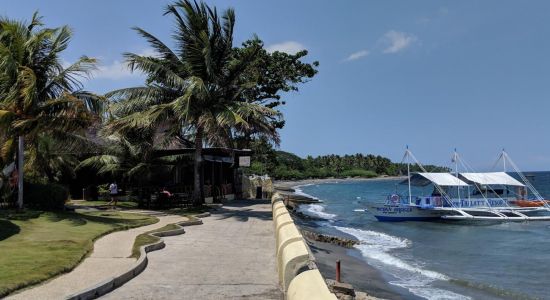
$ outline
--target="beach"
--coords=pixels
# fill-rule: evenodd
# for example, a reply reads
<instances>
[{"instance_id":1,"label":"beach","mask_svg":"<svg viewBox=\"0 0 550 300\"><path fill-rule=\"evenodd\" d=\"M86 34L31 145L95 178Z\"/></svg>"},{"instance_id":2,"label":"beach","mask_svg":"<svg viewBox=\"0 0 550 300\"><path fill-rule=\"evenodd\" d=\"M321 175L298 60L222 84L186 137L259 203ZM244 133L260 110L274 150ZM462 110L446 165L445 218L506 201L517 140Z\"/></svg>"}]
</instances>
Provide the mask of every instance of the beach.
<instances>
[{"instance_id":1,"label":"beach","mask_svg":"<svg viewBox=\"0 0 550 300\"><path fill-rule=\"evenodd\" d=\"M355 181L372 181L387 180L404 179L408 178L405 176L377 176L379 177L367 178L360 178L356 177L344 178L329 178L315 179L293 180L278 180L274 182L275 187L294 188L301 186L313 184L334 183L346 182Z\"/></svg>"}]
</instances>

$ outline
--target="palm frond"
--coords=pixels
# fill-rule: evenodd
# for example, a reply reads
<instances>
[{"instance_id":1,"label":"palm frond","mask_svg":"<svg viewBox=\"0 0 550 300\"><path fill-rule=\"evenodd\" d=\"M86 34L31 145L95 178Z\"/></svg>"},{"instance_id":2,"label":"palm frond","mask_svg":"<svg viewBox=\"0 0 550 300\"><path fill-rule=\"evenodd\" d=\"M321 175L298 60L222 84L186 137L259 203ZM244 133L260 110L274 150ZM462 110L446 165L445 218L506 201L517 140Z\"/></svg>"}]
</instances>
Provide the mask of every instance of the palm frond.
<instances>
[{"instance_id":1,"label":"palm frond","mask_svg":"<svg viewBox=\"0 0 550 300\"><path fill-rule=\"evenodd\" d=\"M123 55L125 58L131 71L135 71L138 70L146 74L150 77L153 77L155 82L161 82L167 86L170 87L181 89L185 87L185 80L180 77L177 73L162 63L159 59L152 57L148 57L142 56L132 53L124 53Z\"/></svg>"},{"instance_id":2,"label":"palm frond","mask_svg":"<svg viewBox=\"0 0 550 300\"><path fill-rule=\"evenodd\" d=\"M118 156L112 155L105 154L101 155L93 156L84 160L80 162L76 168L78 170L84 168L91 168L96 170L101 174L115 171L118 168L120 168L120 161Z\"/></svg>"}]
</instances>

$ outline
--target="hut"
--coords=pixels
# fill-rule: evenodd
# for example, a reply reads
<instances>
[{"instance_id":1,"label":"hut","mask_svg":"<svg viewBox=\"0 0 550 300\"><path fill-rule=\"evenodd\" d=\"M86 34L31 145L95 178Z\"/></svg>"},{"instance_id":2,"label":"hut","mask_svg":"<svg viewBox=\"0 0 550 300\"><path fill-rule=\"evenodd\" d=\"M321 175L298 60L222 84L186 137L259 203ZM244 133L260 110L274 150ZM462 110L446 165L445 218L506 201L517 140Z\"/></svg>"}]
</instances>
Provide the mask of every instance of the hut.
<instances>
[{"instance_id":1,"label":"hut","mask_svg":"<svg viewBox=\"0 0 550 300\"><path fill-rule=\"evenodd\" d=\"M231 200L242 196L241 180L242 174L239 168L245 166L249 166L250 158L252 151L248 149L236 149L216 147L214 148L205 148L202 150L201 187L202 193L206 203L213 203L220 202L224 200ZM190 194L193 190L194 174L194 148L181 148L176 149L155 150L155 156L159 157L174 156L182 157L182 159L175 160L170 182L166 183L172 191Z\"/></svg>"}]
</instances>

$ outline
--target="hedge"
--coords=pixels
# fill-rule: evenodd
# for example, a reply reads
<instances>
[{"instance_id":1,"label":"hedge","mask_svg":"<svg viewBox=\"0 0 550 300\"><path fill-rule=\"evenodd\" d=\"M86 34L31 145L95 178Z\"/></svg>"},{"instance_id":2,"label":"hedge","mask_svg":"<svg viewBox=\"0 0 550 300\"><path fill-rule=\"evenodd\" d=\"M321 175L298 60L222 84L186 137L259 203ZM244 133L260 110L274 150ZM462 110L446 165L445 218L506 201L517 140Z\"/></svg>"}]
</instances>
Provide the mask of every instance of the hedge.
<instances>
[{"instance_id":1,"label":"hedge","mask_svg":"<svg viewBox=\"0 0 550 300\"><path fill-rule=\"evenodd\" d=\"M68 189L61 185L53 183L46 184L25 182L24 187L24 205L29 208L41 210L59 210L63 209L65 204L69 197L69 193Z\"/></svg>"}]
</instances>

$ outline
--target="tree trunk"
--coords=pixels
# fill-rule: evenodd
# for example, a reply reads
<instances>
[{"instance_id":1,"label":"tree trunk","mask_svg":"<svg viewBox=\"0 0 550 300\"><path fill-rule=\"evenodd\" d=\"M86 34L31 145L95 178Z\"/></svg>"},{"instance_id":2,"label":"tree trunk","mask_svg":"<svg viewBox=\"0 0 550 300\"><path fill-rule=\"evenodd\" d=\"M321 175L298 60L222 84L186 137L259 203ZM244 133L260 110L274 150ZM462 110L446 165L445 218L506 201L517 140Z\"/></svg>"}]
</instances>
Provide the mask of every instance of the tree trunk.
<instances>
[{"instance_id":1,"label":"tree trunk","mask_svg":"<svg viewBox=\"0 0 550 300\"><path fill-rule=\"evenodd\" d=\"M23 207L23 198L24 166L24 140L23 136L19 136L18 139L18 153L17 157L18 159L17 163L18 181L18 197L17 201L18 209L22 209Z\"/></svg>"},{"instance_id":2,"label":"tree trunk","mask_svg":"<svg viewBox=\"0 0 550 300\"><path fill-rule=\"evenodd\" d=\"M202 194L201 183L202 157L202 150L203 130L199 127L197 130L195 138L195 148L194 171L194 180L193 199L193 203L196 207L204 203L203 192Z\"/></svg>"}]
</instances>

